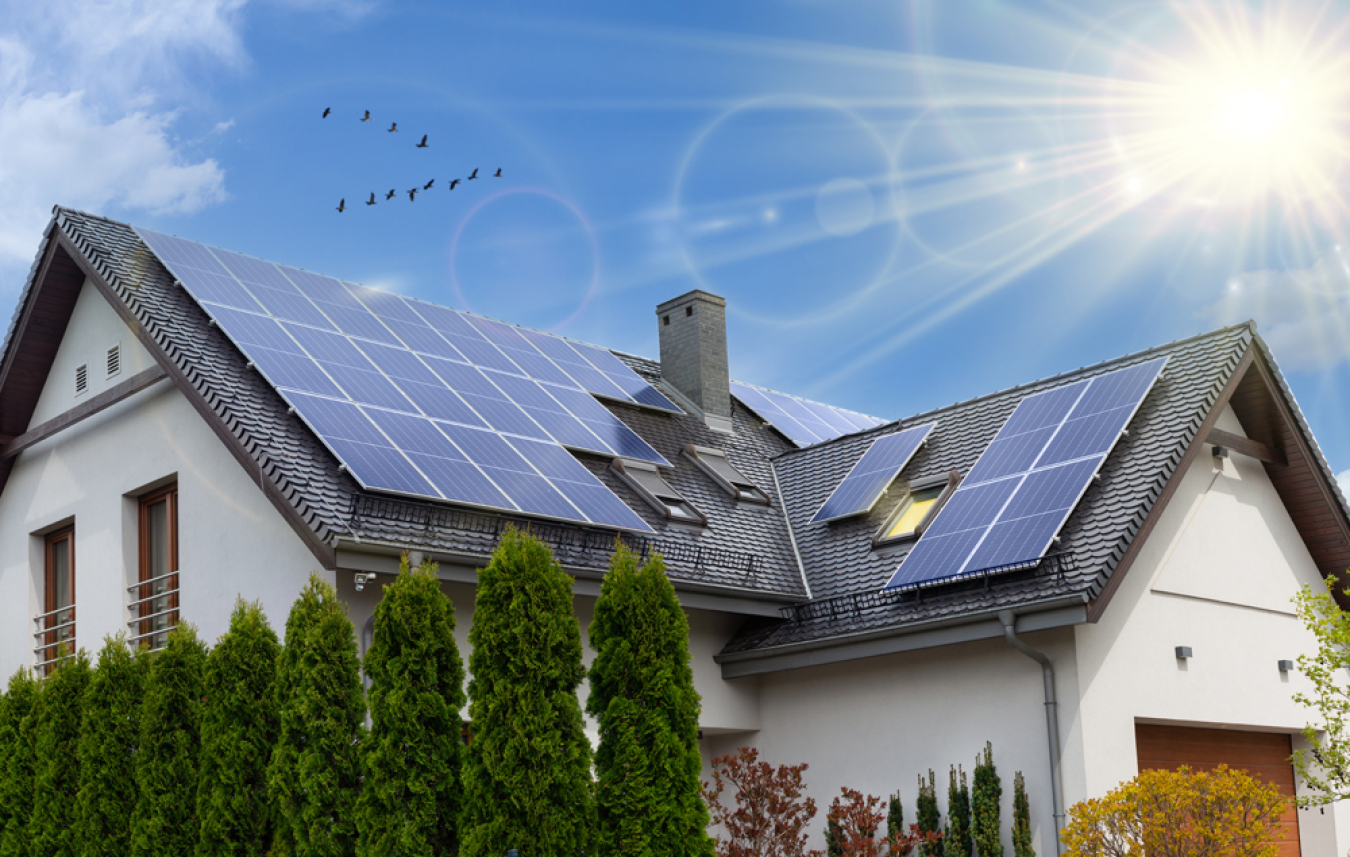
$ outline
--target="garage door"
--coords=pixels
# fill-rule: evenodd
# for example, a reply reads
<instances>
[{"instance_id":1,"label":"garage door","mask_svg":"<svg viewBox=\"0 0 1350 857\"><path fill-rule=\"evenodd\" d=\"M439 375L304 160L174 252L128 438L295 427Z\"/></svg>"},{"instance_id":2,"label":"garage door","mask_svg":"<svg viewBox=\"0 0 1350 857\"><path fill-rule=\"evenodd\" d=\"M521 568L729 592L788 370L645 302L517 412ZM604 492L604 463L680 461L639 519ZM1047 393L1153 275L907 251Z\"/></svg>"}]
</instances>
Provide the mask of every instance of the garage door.
<instances>
[{"instance_id":1,"label":"garage door","mask_svg":"<svg viewBox=\"0 0 1350 857\"><path fill-rule=\"evenodd\" d=\"M1275 784L1284 795L1294 796L1294 771L1289 759L1292 752L1291 739L1287 734L1245 732L1231 730L1136 724L1136 736L1139 770L1158 769L1173 770L1184 765L1193 770L1210 770L1221 764L1240 769ZM1297 811L1292 806L1281 819L1276 840L1279 846L1279 857L1300 857Z\"/></svg>"}]
</instances>

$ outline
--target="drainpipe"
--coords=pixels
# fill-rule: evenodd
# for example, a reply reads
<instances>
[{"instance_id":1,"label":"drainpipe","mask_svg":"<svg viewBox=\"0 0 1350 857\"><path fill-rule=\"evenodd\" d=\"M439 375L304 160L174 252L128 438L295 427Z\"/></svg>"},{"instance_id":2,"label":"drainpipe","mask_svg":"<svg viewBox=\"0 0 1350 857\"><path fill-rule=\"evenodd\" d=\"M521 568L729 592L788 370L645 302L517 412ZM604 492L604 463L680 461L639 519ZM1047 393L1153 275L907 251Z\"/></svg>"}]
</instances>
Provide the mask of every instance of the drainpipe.
<instances>
[{"instance_id":1,"label":"drainpipe","mask_svg":"<svg viewBox=\"0 0 1350 857\"><path fill-rule=\"evenodd\" d=\"M1050 659L1043 653L1033 648L1017 637L1015 630L1015 612L1005 609L999 613L1006 640L1013 648L1039 663L1043 671L1045 708L1049 748L1053 814L1056 840L1056 854L1063 854L1064 847L1061 837L1064 821L1063 798L1060 777L1060 749L1057 718L1057 707L1054 670Z\"/></svg>"}]
</instances>

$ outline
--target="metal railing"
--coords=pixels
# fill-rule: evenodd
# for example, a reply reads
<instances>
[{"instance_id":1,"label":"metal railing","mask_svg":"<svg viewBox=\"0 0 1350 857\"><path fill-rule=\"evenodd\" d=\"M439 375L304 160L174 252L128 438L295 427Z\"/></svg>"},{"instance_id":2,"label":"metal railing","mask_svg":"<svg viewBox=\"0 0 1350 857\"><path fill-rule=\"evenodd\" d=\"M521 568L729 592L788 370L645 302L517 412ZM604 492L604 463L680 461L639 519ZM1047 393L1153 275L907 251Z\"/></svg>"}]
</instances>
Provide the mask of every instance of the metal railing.
<instances>
[{"instance_id":1,"label":"metal railing","mask_svg":"<svg viewBox=\"0 0 1350 857\"><path fill-rule=\"evenodd\" d=\"M33 649L34 656L38 658L35 667L39 674L44 674L47 669L59 661L74 654L75 620L76 604L71 604L32 617L38 628L34 633L34 638L38 645Z\"/></svg>"},{"instance_id":2,"label":"metal railing","mask_svg":"<svg viewBox=\"0 0 1350 857\"><path fill-rule=\"evenodd\" d=\"M137 583L127 587L128 594L140 597L128 603L127 609L138 614L147 607L151 611L143 615L136 615L127 621L128 628L135 635L128 638L127 642L135 648L142 639L147 641L147 649L153 651L166 646L168 633L179 624L180 605L175 604L171 606L169 602L177 596L179 591L178 578L180 571L176 570ZM152 587L150 595L142 595L146 586Z\"/></svg>"},{"instance_id":3,"label":"metal railing","mask_svg":"<svg viewBox=\"0 0 1350 857\"><path fill-rule=\"evenodd\" d=\"M990 591L992 577L1017 571L1031 570L1033 576L1053 575L1061 581L1065 573L1078 568L1071 552L1061 552L1046 555L1038 561L1026 561L984 569L910 588L897 590L868 590L804 602L781 608L780 612L784 619L799 623L822 619L836 620L861 618L865 614L891 606L922 603L926 592L939 588L952 590L981 588L986 592Z\"/></svg>"}]
</instances>

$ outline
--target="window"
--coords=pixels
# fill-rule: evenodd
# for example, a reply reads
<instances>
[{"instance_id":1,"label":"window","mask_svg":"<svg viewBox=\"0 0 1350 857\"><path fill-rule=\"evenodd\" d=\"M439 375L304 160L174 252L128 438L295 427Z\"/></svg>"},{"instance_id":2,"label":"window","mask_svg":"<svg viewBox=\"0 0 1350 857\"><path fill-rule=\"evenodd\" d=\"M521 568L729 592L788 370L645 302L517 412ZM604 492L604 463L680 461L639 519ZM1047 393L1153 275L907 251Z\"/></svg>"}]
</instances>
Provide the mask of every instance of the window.
<instances>
[{"instance_id":1,"label":"window","mask_svg":"<svg viewBox=\"0 0 1350 857\"><path fill-rule=\"evenodd\" d=\"M702 525L706 523L706 517L695 507L666 482L655 465L645 462L619 458L614 460L611 468L649 504L668 519Z\"/></svg>"},{"instance_id":2,"label":"window","mask_svg":"<svg viewBox=\"0 0 1350 857\"><path fill-rule=\"evenodd\" d=\"M918 538L960 483L960 473L953 472L947 475L914 480L906 488L896 508L888 517L874 538L874 544Z\"/></svg>"},{"instance_id":3,"label":"window","mask_svg":"<svg viewBox=\"0 0 1350 857\"><path fill-rule=\"evenodd\" d=\"M177 485L171 485L143 495L139 503L139 558L138 583L130 588L133 596L131 605L135 618L129 623L134 630L133 642L142 643L152 650L161 648L166 644L168 631L178 624L179 586L177 515Z\"/></svg>"},{"instance_id":4,"label":"window","mask_svg":"<svg viewBox=\"0 0 1350 857\"><path fill-rule=\"evenodd\" d=\"M684 455L692 461L721 487L737 499L767 505L771 502L769 496L755 485L732 465L724 451L690 444L684 448Z\"/></svg>"},{"instance_id":5,"label":"window","mask_svg":"<svg viewBox=\"0 0 1350 857\"><path fill-rule=\"evenodd\" d=\"M45 537L44 560L44 613L38 617L38 669L41 674L49 673L61 656L73 652L75 645L75 562L74 529L72 524L49 534Z\"/></svg>"}]
</instances>

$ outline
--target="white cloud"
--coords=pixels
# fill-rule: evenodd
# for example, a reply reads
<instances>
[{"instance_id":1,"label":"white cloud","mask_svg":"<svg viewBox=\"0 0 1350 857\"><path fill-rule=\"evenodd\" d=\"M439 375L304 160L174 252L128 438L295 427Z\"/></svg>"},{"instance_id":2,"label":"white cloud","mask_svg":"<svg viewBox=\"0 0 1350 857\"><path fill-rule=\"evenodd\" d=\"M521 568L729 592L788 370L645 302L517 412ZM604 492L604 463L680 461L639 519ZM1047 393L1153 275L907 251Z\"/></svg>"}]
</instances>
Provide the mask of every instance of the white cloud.
<instances>
[{"instance_id":1,"label":"white cloud","mask_svg":"<svg viewBox=\"0 0 1350 857\"><path fill-rule=\"evenodd\" d=\"M1336 478L1342 493L1348 497L1350 497L1350 470L1345 470L1337 474Z\"/></svg>"},{"instance_id":2,"label":"white cloud","mask_svg":"<svg viewBox=\"0 0 1350 857\"><path fill-rule=\"evenodd\" d=\"M1284 271L1267 270L1246 273L1232 279L1220 299L1203 310L1202 314L1213 323L1228 324L1255 318L1262 336L1271 347L1280 364L1288 368L1317 369L1330 367L1350 359L1350 268L1345 251L1339 246L1310 268Z\"/></svg>"}]
</instances>

